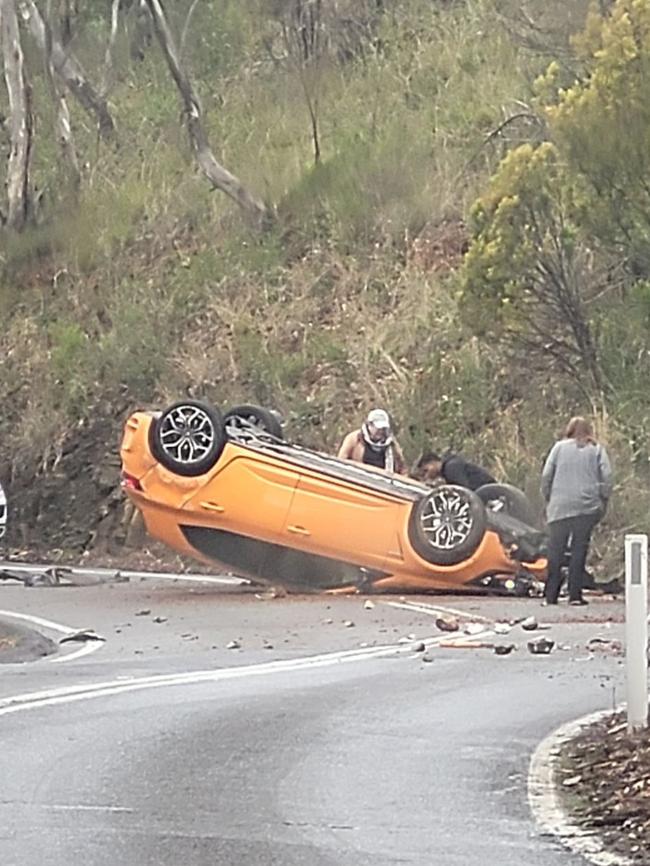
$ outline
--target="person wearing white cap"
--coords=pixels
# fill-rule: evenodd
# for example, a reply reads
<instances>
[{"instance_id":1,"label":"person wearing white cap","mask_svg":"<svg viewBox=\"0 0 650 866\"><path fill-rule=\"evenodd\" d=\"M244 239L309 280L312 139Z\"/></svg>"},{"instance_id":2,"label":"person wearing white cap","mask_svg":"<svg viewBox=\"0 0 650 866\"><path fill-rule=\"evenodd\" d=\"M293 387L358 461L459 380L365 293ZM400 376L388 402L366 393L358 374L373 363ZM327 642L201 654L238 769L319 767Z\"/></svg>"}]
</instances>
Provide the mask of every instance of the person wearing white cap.
<instances>
[{"instance_id":1,"label":"person wearing white cap","mask_svg":"<svg viewBox=\"0 0 650 866\"><path fill-rule=\"evenodd\" d=\"M338 454L338 458L351 460L401 474L406 474L407 470L405 461L400 446L393 437L391 421L387 412L382 409L372 409L360 429L350 432L343 441Z\"/></svg>"}]
</instances>

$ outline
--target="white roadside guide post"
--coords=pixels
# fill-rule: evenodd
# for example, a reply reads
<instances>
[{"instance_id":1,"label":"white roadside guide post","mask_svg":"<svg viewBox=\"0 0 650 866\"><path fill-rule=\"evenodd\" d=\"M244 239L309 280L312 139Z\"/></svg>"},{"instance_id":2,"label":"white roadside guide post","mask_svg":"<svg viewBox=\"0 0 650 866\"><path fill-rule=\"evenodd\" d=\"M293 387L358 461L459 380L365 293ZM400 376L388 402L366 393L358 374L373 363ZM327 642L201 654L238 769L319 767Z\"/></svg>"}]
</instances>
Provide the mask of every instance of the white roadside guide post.
<instances>
[{"instance_id":1,"label":"white roadside guide post","mask_svg":"<svg viewBox=\"0 0 650 866\"><path fill-rule=\"evenodd\" d=\"M630 534L625 537L626 589L626 658L627 680L627 715L628 731L633 732L646 728L648 723L648 646L648 536L644 534Z\"/></svg>"}]
</instances>

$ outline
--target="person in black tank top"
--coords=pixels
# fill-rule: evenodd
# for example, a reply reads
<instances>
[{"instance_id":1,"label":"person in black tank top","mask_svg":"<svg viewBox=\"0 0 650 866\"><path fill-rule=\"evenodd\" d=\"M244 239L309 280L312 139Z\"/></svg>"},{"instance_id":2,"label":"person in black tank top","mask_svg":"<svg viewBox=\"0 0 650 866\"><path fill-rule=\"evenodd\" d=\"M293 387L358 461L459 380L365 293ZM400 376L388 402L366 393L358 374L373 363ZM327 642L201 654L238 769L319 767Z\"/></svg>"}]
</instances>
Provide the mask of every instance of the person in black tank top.
<instances>
[{"instance_id":1,"label":"person in black tank top","mask_svg":"<svg viewBox=\"0 0 650 866\"><path fill-rule=\"evenodd\" d=\"M372 448L365 440L363 443L364 449L362 463L385 469L386 467L386 449L378 450Z\"/></svg>"},{"instance_id":2,"label":"person in black tank top","mask_svg":"<svg viewBox=\"0 0 650 866\"><path fill-rule=\"evenodd\" d=\"M392 432L390 418L387 412L382 409L374 409L368 415L361 428L353 431L346 436L337 454L340 459L351 460L399 474L406 474L407 469L401 449L393 437Z\"/></svg>"}]
</instances>

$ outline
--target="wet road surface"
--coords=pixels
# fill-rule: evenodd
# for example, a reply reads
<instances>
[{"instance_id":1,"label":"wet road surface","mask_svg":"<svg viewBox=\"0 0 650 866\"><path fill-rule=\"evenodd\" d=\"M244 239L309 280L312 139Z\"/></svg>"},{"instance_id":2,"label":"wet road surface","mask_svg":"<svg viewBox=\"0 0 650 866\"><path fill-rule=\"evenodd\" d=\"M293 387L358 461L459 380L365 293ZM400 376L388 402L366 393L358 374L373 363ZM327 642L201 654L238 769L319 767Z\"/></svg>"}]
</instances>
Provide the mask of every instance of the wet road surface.
<instances>
[{"instance_id":1,"label":"wet road surface","mask_svg":"<svg viewBox=\"0 0 650 866\"><path fill-rule=\"evenodd\" d=\"M420 638L446 639L436 628L434 613L389 606L390 599L373 599L369 609L361 598L319 597L261 600L253 593L144 583L125 585L27 590L20 586L0 586L0 607L77 628L91 627L108 639L93 654L56 665L47 660L3 667L0 673L0 725L3 747L0 757L0 844L3 866L84 864L134 866L277 864L284 866L385 866L405 863L420 866L579 866L584 862L537 833L527 805L527 773L531 753L541 739L565 720L608 706L623 697L623 669L619 655L585 650L591 636L620 637L622 604L596 600L589 608L543 611L535 601L446 598L405 600L452 607L488 621L530 614L559 621L548 633L563 647L549 656L531 656L524 648L529 636L516 625L508 636L488 639L515 643L519 649L502 658L485 649L431 647L426 654L410 651ZM372 646L391 646L396 651L372 658Z\"/></svg>"}]
</instances>

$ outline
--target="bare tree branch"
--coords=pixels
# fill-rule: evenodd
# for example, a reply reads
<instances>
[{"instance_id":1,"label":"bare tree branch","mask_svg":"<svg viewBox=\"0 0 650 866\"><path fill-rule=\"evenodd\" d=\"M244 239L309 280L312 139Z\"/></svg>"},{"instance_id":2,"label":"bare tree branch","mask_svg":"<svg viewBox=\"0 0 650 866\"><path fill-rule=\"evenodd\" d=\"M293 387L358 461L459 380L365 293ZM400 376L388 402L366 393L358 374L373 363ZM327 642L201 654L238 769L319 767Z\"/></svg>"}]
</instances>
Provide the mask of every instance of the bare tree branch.
<instances>
[{"instance_id":1,"label":"bare tree branch","mask_svg":"<svg viewBox=\"0 0 650 866\"><path fill-rule=\"evenodd\" d=\"M183 59L185 52L185 46L192 18L199 1L200 0L193 0L193 1L188 11L183 28L180 43L180 58Z\"/></svg>"},{"instance_id":2,"label":"bare tree branch","mask_svg":"<svg viewBox=\"0 0 650 866\"><path fill-rule=\"evenodd\" d=\"M32 193L30 181L30 175L33 129L30 88L26 78L15 0L0 0L0 24L2 51L4 62L4 73L9 102L10 118L10 149L7 172L7 194L8 202L7 225L14 230L20 231L29 219L32 205Z\"/></svg>"},{"instance_id":3,"label":"bare tree branch","mask_svg":"<svg viewBox=\"0 0 650 866\"><path fill-rule=\"evenodd\" d=\"M189 136L199 167L212 184L231 198L260 225L268 221L271 215L265 204L250 193L236 176L232 174L217 161L211 149L202 121L202 114L200 104L191 82L180 62L174 39L161 4L159 0L146 0L153 22L156 35L182 100L186 116Z\"/></svg>"},{"instance_id":4,"label":"bare tree branch","mask_svg":"<svg viewBox=\"0 0 650 866\"><path fill-rule=\"evenodd\" d=\"M524 120L537 126L538 130L543 130L544 126L543 119L529 110L526 110L510 115L496 127L489 132L473 154L470 157L465 165L465 170L471 166L487 145L503 133L508 126L517 121Z\"/></svg>"},{"instance_id":5,"label":"bare tree branch","mask_svg":"<svg viewBox=\"0 0 650 866\"><path fill-rule=\"evenodd\" d=\"M86 111L97 121L100 135L106 140L115 133L115 125L104 97L98 93L89 81L86 74L78 60L70 53L65 50L57 38L52 38L51 53L51 60L53 68ZM46 30L45 23L34 0L19 0L20 11L41 51L46 55Z\"/></svg>"},{"instance_id":6,"label":"bare tree branch","mask_svg":"<svg viewBox=\"0 0 650 866\"><path fill-rule=\"evenodd\" d=\"M281 23L283 41L286 54L296 68L309 116L315 165L319 163L321 159L318 100L319 75L318 66L322 59L322 35L323 25L321 0L293 0Z\"/></svg>"}]
</instances>

